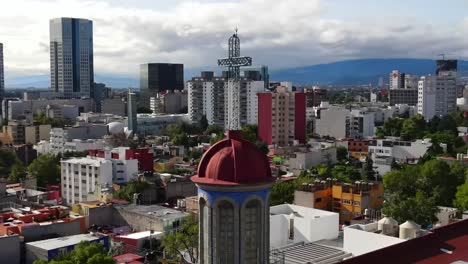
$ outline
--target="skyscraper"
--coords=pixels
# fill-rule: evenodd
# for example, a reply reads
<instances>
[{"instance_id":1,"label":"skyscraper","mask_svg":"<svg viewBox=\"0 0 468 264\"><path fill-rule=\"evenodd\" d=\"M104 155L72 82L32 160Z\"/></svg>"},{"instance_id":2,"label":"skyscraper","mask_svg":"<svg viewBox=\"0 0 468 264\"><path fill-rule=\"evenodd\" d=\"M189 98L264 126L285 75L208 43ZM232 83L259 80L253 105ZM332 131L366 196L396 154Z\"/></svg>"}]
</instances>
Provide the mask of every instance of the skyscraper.
<instances>
[{"instance_id":1,"label":"skyscraper","mask_svg":"<svg viewBox=\"0 0 468 264\"><path fill-rule=\"evenodd\" d=\"M158 93L163 92L167 90L184 90L184 71L183 64L157 63L150 63L146 64L140 64L140 81L141 105L150 108L150 97L156 97Z\"/></svg>"},{"instance_id":2,"label":"skyscraper","mask_svg":"<svg viewBox=\"0 0 468 264\"><path fill-rule=\"evenodd\" d=\"M3 52L3 45L4 44L0 43L0 104L3 100L4 96L4 69ZM2 114L1 109L0 110L0 114Z\"/></svg>"},{"instance_id":3,"label":"skyscraper","mask_svg":"<svg viewBox=\"0 0 468 264\"><path fill-rule=\"evenodd\" d=\"M93 54L93 26L92 21L86 19L68 18L58 18L50 20L50 49L51 71L51 89L65 97L90 97L94 79Z\"/></svg>"},{"instance_id":4,"label":"skyscraper","mask_svg":"<svg viewBox=\"0 0 468 264\"><path fill-rule=\"evenodd\" d=\"M127 101L127 105L128 109L127 110L128 126L128 130L131 130L135 135L137 132L137 105L136 94L129 91Z\"/></svg>"}]
</instances>

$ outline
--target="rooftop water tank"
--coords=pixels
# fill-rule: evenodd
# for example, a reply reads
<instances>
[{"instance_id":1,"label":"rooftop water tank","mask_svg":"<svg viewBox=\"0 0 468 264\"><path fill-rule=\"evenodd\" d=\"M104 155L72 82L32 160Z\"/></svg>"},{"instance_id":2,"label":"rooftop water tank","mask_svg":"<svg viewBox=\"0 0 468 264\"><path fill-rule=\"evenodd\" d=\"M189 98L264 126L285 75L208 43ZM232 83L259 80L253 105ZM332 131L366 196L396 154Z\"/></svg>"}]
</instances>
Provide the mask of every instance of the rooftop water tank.
<instances>
[{"instance_id":1,"label":"rooftop water tank","mask_svg":"<svg viewBox=\"0 0 468 264\"><path fill-rule=\"evenodd\" d=\"M390 217L385 217L378 221L378 230L381 231L382 234L392 236L396 236L398 233L399 226L397 221Z\"/></svg>"},{"instance_id":2,"label":"rooftop water tank","mask_svg":"<svg viewBox=\"0 0 468 264\"><path fill-rule=\"evenodd\" d=\"M421 229L420 225L419 225L412 221L409 220L399 226L399 238L402 239L407 239L405 240L416 238L418 234Z\"/></svg>"}]
</instances>

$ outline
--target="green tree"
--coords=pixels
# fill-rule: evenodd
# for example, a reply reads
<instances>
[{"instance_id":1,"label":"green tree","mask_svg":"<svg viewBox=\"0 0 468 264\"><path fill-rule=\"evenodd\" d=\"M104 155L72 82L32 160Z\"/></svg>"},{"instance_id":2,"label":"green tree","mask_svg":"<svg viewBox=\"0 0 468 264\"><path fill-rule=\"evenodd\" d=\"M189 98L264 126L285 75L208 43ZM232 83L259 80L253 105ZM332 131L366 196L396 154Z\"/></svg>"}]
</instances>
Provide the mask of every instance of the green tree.
<instances>
[{"instance_id":1,"label":"green tree","mask_svg":"<svg viewBox=\"0 0 468 264\"><path fill-rule=\"evenodd\" d=\"M96 264L114 264L115 260L110 256L107 255L107 252L103 245L99 243L86 241L83 241L76 245L75 249L69 252L59 255L56 259L49 262L42 260L37 260L32 264Z\"/></svg>"},{"instance_id":2,"label":"green tree","mask_svg":"<svg viewBox=\"0 0 468 264\"><path fill-rule=\"evenodd\" d=\"M120 189L115 192L114 193L114 197L124 200L131 201L133 200L133 195L136 193L142 193L145 189L149 187L149 183L145 181L141 180L135 180L133 181L132 181L126 185L121 187Z\"/></svg>"},{"instance_id":3,"label":"green tree","mask_svg":"<svg viewBox=\"0 0 468 264\"><path fill-rule=\"evenodd\" d=\"M417 191L414 197L403 198L397 195L395 195L384 203L383 213L387 215L391 216L401 224L407 220L411 220L419 224L424 227L427 227L433 224L437 219L436 215L438 211L437 204L434 197L427 196L427 195L420 191Z\"/></svg>"},{"instance_id":4,"label":"green tree","mask_svg":"<svg viewBox=\"0 0 468 264\"><path fill-rule=\"evenodd\" d=\"M366 180L370 181L374 181L375 179L376 172L374 170L373 165L373 161L370 155L369 154L366 158L365 162L363 165L363 176Z\"/></svg>"},{"instance_id":5,"label":"green tree","mask_svg":"<svg viewBox=\"0 0 468 264\"><path fill-rule=\"evenodd\" d=\"M468 177L463 185L458 186L457 191L455 195L455 199L454 200L453 205L461 211L463 212L464 211L468 210Z\"/></svg>"},{"instance_id":6,"label":"green tree","mask_svg":"<svg viewBox=\"0 0 468 264\"><path fill-rule=\"evenodd\" d=\"M287 203L291 204L294 200L294 192L296 188L296 183L293 181L284 181L278 180L272 187L271 193L270 196L270 205L272 206Z\"/></svg>"},{"instance_id":7,"label":"green tree","mask_svg":"<svg viewBox=\"0 0 468 264\"><path fill-rule=\"evenodd\" d=\"M24 165L21 161L17 160L13 166L12 166L9 179L13 181L17 182L26 178L27 175L25 166Z\"/></svg>"},{"instance_id":8,"label":"green tree","mask_svg":"<svg viewBox=\"0 0 468 264\"><path fill-rule=\"evenodd\" d=\"M344 146L340 146L336 148L336 154L338 161L346 160L348 157L348 152L347 148L343 147Z\"/></svg>"},{"instance_id":9,"label":"green tree","mask_svg":"<svg viewBox=\"0 0 468 264\"><path fill-rule=\"evenodd\" d=\"M209 125L206 115L203 115L200 120L199 125L201 130L206 131Z\"/></svg>"},{"instance_id":10,"label":"green tree","mask_svg":"<svg viewBox=\"0 0 468 264\"><path fill-rule=\"evenodd\" d=\"M255 143L258 148L266 155L269 153L269 149L267 145L262 141L258 140L259 141L255 141L257 142Z\"/></svg>"},{"instance_id":11,"label":"green tree","mask_svg":"<svg viewBox=\"0 0 468 264\"><path fill-rule=\"evenodd\" d=\"M174 145L178 145L187 146L189 145L189 140L188 135L184 132L176 135L172 138L172 142Z\"/></svg>"},{"instance_id":12,"label":"green tree","mask_svg":"<svg viewBox=\"0 0 468 264\"><path fill-rule=\"evenodd\" d=\"M423 116L418 114L417 114L408 119L404 119L401 131L401 135L402 139L407 140L411 140L418 139L423 137L425 133L426 123Z\"/></svg>"},{"instance_id":13,"label":"green tree","mask_svg":"<svg viewBox=\"0 0 468 264\"><path fill-rule=\"evenodd\" d=\"M49 184L56 184L60 182L60 168L59 163L55 156L49 154L41 155L37 158L28 166L28 170L29 174L37 179L37 185L41 187L45 187Z\"/></svg>"},{"instance_id":14,"label":"green tree","mask_svg":"<svg viewBox=\"0 0 468 264\"><path fill-rule=\"evenodd\" d=\"M206 129L206 131L205 129L206 134L210 135L213 134L223 134L224 132L224 131L220 126L216 125L209 125Z\"/></svg>"},{"instance_id":15,"label":"green tree","mask_svg":"<svg viewBox=\"0 0 468 264\"><path fill-rule=\"evenodd\" d=\"M247 125L242 128L243 136L243 138L254 143L256 142L258 137L257 138L257 134L258 126L256 125Z\"/></svg>"},{"instance_id":16,"label":"green tree","mask_svg":"<svg viewBox=\"0 0 468 264\"><path fill-rule=\"evenodd\" d=\"M332 178L335 178L342 182L350 182L358 180L362 179L361 178L361 174L358 169L357 170L354 166L344 165L336 165L332 167L332 171L331 172Z\"/></svg>"},{"instance_id":17,"label":"green tree","mask_svg":"<svg viewBox=\"0 0 468 264\"><path fill-rule=\"evenodd\" d=\"M404 119L396 117L397 118L391 118L386 121L380 131L382 137L383 136L400 136L404 120Z\"/></svg>"},{"instance_id":18,"label":"green tree","mask_svg":"<svg viewBox=\"0 0 468 264\"><path fill-rule=\"evenodd\" d=\"M167 258L174 261L182 261L184 254L188 254L190 258L191 263L198 263L198 234L199 230L198 223L198 218L195 214L191 214L183 220L180 225L175 231L168 234L164 236L162 243Z\"/></svg>"},{"instance_id":19,"label":"green tree","mask_svg":"<svg viewBox=\"0 0 468 264\"><path fill-rule=\"evenodd\" d=\"M211 138L209 143L212 144L213 144L223 139L226 136L223 134L217 134L216 136Z\"/></svg>"},{"instance_id":20,"label":"green tree","mask_svg":"<svg viewBox=\"0 0 468 264\"><path fill-rule=\"evenodd\" d=\"M5 148L0 148L0 178L6 178L10 176L11 170L14 165L19 161L14 152L11 151Z\"/></svg>"}]
</instances>

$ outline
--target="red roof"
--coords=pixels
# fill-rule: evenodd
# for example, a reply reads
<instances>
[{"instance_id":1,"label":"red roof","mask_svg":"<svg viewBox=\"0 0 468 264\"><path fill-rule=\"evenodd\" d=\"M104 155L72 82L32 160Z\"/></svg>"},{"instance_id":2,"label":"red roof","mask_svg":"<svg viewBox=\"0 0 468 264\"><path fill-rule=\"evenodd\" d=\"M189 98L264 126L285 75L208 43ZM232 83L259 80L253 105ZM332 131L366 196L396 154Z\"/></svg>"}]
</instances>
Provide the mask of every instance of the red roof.
<instances>
[{"instance_id":1,"label":"red roof","mask_svg":"<svg viewBox=\"0 0 468 264\"><path fill-rule=\"evenodd\" d=\"M144 257L138 255L132 254L128 253L130 254L125 254L113 257L113 258L116 262L116 264L143 264L144 258Z\"/></svg>"},{"instance_id":2,"label":"red roof","mask_svg":"<svg viewBox=\"0 0 468 264\"><path fill-rule=\"evenodd\" d=\"M198 167L198 174L191 178L195 183L224 185L255 184L270 182L274 180L271 175L268 158L255 144L243 139L241 131L227 131L227 137L214 144L210 149L206 151L201 160Z\"/></svg>"},{"instance_id":3,"label":"red roof","mask_svg":"<svg viewBox=\"0 0 468 264\"><path fill-rule=\"evenodd\" d=\"M381 264L392 263L403 263L430 264L451 263L458 261L468 261L468 218L458 222L431 230L432 233L375 251L346 260L340 263L347 264L356 264L377 263Z\"/></svg>"}]
</instances>

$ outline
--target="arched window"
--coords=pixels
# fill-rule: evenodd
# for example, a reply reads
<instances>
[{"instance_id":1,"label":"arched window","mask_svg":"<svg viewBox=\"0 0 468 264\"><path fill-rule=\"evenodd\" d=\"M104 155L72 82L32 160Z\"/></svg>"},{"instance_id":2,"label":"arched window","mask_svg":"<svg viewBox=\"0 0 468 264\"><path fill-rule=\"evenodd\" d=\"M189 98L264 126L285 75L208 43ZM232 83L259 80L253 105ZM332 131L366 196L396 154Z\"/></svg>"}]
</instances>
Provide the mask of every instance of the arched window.
<instances>
[{"instance_id":1,"label":"arched window","mask_svg":"<svg viewBox=\"0 0 468 264\"><path fill-rule=\"evenodd\" d=\"M261 263L263 258L262 253L264 250L262 247L263 222L262 209L262 203L258 200L251 200L246 204L245 209L243 222L244 222L245 255L244 253L245 259L244 263L248 264L252 264Z\"/></svg>"},{"instance_id":2,"label":"arched window","mask_svg":"<svg viewBox=\"0 0 468 264\"><path fill-rule=\"evenodd\" d=\"M217 263L222 263L229 264L234 263L235 259L234 248L235 248L234 241L235 240L234 235L235 226L234 225L234 207L232 203L228 201L221 201L217 207L218 212L217 223L217 227L218 233L216 237L217 257Z\"/></svg>"}]
</instances>

